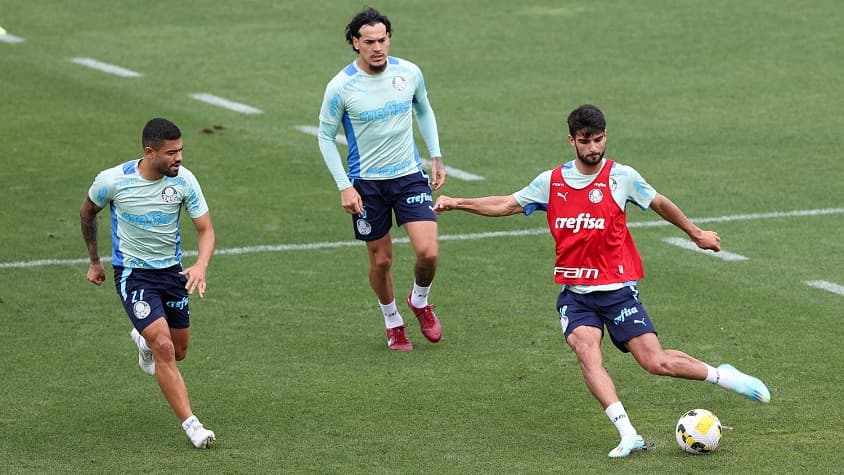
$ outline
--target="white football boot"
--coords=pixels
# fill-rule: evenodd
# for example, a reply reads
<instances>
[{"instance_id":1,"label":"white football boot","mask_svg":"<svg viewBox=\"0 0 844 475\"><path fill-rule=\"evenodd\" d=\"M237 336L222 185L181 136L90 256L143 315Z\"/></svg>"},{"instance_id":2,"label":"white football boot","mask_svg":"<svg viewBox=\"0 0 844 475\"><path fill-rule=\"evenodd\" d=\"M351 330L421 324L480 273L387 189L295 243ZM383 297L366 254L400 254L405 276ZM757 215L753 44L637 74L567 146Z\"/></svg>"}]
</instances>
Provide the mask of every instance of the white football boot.
<instances>
[{"instance_id":1,"label":"white football boot","mask_svg":"<svg viewBox=\"0 0 844 475\"><path fill-rule=\"evenodd\" d=\"M763 382L757 378L746 374L740 371L731 365L727 364L722 364L717 368L719 372L725 372L729 373L729 385L727 388L756 401L765 403L769 402L771 398L769 390Z\"/></svg>"},{"instance_id":2,"label":"white football boot","mask_svg":"<svg viewBox=\"0 0 844 475\"><path fill-rule=\"evenodd\" d=\"M215 433L208 429L204 428L203 424L197 420L186 430L186 433L195 447L204 449L210 447L216 439Z\"/></svg>"},{"instance_id":3,"label":"white football boot","mask_svg":"<svg viewBox=\"0 0 844 475\"><path fill-rule=\"evenodd\" d=\"M143 338L137 330L138 329L133 328L130 335L138 348L139 354L138 363L143 372L149 375L155 375L155 363L153 354L151 350L143 350L140 343Z\"/></svg>"},{"instance_id":4,"label":"white football boot","mask_svg":"<svg viewBox=\"0 0 844 475\"><path fill-rule=\"evenodd\" d=\"M619 445L609 452L608 456L611 458L623 458L628 456L634 452L648 450L645 441L642 436L638 435L634 436L623 437Z\"/></svg>"}]
</instances>

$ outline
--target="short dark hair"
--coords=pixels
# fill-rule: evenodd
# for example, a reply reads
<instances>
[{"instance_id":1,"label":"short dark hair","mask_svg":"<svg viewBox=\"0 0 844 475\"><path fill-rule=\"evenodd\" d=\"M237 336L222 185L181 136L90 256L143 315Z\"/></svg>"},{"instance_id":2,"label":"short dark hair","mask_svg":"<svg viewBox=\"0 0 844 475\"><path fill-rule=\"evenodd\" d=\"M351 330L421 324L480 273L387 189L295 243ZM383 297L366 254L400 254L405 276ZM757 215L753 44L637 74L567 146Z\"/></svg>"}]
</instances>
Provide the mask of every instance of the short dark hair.
<instances>
[{"instance_id":1,"label":"short dark hair","mask_svg":"<svg viewBox=\"0 0 844 475\"><path fill-rule=\"evenodd\" d=\"M572 137L576 136L577 132L582 132L584 136L588 137L596 133L603 132L606 128L606 122L602 111L595 106L590 104L585 104L572 111L569 115L567 120L568 124L569 132Z\"/></svg>"},{"instance_id":2,"label":"short dark hair","mask_svg":"<svg viewBox=\"0 0 844 475\"><path fill-rule=\"evenodd\" d=\"M392 35L391 24L388 18L372 7L368 7L355 15L346 27L345 32L346 41L351 45L353 50L358 52L353 43L353 38L360 38L360 29L366 25L372 26L381 23L385 25L388 36Z\"/></svg>"},{"instance_id":3,"label":"short dark hair","mask_svg":"<svg viewBox=\"0 0 844 475\"><path fill-rule=\"evenodd\" d=\"M146 123L142 133L142 146L157 149L161 146L164 141L180 139L182 135L180 129L172 122L163 118L153 118Z\"/></svg>"}]
</instances>

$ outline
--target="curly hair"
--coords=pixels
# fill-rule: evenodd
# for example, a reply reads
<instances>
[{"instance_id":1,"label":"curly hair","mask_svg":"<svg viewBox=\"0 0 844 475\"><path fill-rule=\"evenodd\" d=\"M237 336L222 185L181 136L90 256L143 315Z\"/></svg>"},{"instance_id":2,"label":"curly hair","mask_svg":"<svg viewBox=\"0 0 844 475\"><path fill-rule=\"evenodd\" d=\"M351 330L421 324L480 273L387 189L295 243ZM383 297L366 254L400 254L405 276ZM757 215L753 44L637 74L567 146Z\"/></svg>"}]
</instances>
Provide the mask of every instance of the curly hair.
<instances>
[{"instance_id":1,"label":"curly hair","mask_svg":"<svg viewBox=\"0 0 844 475\"><path fill-rule=\"evenodd\" d=\"M354 51L359 52L354 46L353 38L360 38L360 29L367 25L372 26L381 23L385 25L388 36L391 36L392 31L389 19L374 8L368 7L355 15L346 27L345 32L346 41L351 45Z\"/></svg>"},{"instance_id":2,"label":"curly hair","mask_svg":"<svg viewBox=\"0 0 844 475\"><path fill-rule=\"evenodd\" d=\"M568 117L567 121L570 135L573 137L576 136L577 132L582 131L584 136L588 137L596 133L600 133L606 129L606 122L602 111L595 106L590 104L584 104L571 112Z\"/></svg>"}]
</instances>

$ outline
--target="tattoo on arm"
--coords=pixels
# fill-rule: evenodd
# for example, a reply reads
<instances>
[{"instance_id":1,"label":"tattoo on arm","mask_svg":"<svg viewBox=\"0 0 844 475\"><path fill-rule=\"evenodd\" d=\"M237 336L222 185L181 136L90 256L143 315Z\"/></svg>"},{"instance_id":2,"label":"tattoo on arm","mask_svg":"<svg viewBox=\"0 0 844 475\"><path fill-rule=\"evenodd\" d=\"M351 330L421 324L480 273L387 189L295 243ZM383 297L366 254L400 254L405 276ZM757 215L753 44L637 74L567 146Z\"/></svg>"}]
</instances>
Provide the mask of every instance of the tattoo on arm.
<instances>
[{"instance_id":1,"label":"tattoo on arm","mask_svg":"<svg viewBox=\"0 0 844 475\"><path fill-rule=\"evenodd\" d=\"M97 235L98 229L96 216L83 216L81 219L81 229L83 237L88 244L96 244L97 240Z\"/></svg>"},{"instance_id":2,"label":"tattoo on arm","mask_svg":"<svg viewBox=\"0 0 844 475\"><path fill-rule=\"evenodd\" d=\"M98 234L97 214L101 209L97 207L87 198L83 205L80 213L81 231L87 246L90 258L94 262L99 260L98 251L97 232Z\"/></svg>"}]
</instances>

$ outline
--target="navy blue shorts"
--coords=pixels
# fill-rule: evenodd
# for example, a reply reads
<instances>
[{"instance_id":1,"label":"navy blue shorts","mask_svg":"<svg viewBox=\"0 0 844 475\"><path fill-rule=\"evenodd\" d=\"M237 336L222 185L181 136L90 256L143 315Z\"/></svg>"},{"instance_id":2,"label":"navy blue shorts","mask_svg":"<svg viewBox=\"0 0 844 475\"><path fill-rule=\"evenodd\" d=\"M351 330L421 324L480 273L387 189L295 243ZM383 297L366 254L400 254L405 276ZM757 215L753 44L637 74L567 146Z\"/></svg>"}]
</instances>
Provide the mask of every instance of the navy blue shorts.
<instances>
[{"instance_id":1,"label":"navy blue shorts","mask_svg":"<svg viewBox=\"0 0 844 475\"><path fill-rule=\"evenodd\" d=\"M388 180L355 180L353 186L362 198L364 210L363 214L352 216L356 239L364 241L374 241L386 235L392 227L392 213L394 211L397 225L401 226L407 222L424 221L437 221L436 216L433 210L433 202L432 193L427 176L422 172Z\"/></svg>"},{"instance_id":2,"label":"navy blue shorts","mask_svg":"<svg viewBox=\"0 0 844 475\"><path fill-rule=\"evenodd\" d=\"M583 294L575 293L568 289L564 289L560 294L557 301L557 309L559 313L564 336L567 338L575 328L585 325L602 329L606 327L615 346L623 352L630 352L624 344L632 338L648 333L657 333L644 307L638 297L638 291L635 285L630 284L620 289L612 291L602 291Z\"/></svg>"},{"instance_id":3,"label":"navy blue shorts","mask_svg":"<svg viewBox=\"0 0 844 475\"><path fill-rule=\"evenodd\" d=\"M185 288L187 277L178 274L182 269L179 264L165 269L143 269L114 266L114 278L116 289L126 312L135 328L140 332L159 318L165 318L170 328L182 329L190 326L189 315L188 294Z\"/></svg>"}]
</instances>

